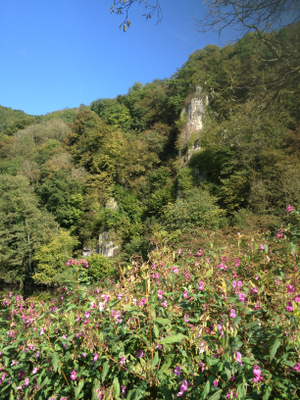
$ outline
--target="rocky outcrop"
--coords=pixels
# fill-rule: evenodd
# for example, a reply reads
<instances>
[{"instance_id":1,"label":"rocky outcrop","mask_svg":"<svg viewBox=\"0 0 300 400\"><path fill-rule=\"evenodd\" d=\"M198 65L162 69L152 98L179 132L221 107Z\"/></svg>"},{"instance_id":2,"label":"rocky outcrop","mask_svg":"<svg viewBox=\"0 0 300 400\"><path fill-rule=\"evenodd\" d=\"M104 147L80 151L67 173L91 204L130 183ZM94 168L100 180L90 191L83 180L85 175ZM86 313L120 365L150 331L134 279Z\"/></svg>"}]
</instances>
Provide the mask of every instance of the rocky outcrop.
<instances>
[{"instance_id":1,"label":"rocky outcrop","mask_svg":"<svg viewBox=\"0 0 300 400\"><path fill-rule=\"evenodd\" d=\"M202 89L200 86L196 88L195 94L188 105L183 111L183 115L185 116L186 122L180 134L179 141L179 147L181 154L187 162L195 151L200 149L200 140L201 132L203 128L203 123L204 117L208 103L208 97L202 93Z\"/></svg>"},{"instance_id":2,"label":"rocky outcrop","mask_svg":"<svg viewBox=\"0 0 300 400\"><path fill-rule=\"evenodd\" d=\"M98 242L94 249L84 248L82 252L83 257L87 257L93 254L98 254L102 255L106 257L111 257L116 256L119 247L116 243L114 239L114 232L104 231L99 234ZM107 201L106 208L110 209L114 211L118 210L118 206L117 201L113 198L111 198Z\"/></svg>"}]
</instances>

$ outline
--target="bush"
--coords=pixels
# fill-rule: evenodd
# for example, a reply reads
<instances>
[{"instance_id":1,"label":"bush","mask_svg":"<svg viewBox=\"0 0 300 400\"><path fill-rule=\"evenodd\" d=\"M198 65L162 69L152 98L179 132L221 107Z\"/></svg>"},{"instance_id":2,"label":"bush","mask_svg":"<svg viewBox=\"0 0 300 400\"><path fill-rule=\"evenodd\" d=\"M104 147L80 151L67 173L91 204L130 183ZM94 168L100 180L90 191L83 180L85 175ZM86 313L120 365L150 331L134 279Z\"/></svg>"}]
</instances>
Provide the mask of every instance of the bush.
<instances>
[{"instance_id":1,"label":"bush","mask_svg":"<svg viewBox=\"0 0 300 400\"><path fill-rule=\"evenodd\" d=\"M115 268L114 267L112 260L107 257L104 256L99 254L94 254L91 256L87 257L87 260L89 267L87 271L88 276L90 276L93 280L98 281L103 280L109 277L115 276L117 272Z\"/></svg>"},{"instance_id":2,"label":"bush","mask_svg":"<svg viewBox=\"0 0 300 400\"><path fill-rule=\"evenodd\" d=\"M185 194L174 203L170 203L165 209L163 217L163 221L166 227L171 230L176 229L180 229L183 231L194 227L215 228L219 228L224 222L224 211L218 207L216 198L210 195L208 191L199 188L195 188L185 192Z\"/></svg>"}]
</instances>

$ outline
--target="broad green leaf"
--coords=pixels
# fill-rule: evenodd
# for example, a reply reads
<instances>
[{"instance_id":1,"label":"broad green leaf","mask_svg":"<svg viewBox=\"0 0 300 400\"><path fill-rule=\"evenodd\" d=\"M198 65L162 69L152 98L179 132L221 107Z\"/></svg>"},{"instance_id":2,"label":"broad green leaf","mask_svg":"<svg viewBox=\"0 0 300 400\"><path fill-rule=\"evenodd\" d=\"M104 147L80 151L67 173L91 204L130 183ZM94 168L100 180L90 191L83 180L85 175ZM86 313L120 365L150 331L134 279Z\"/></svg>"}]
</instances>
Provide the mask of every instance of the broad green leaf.
<instances>
[{"instance_id":1,"label":"broad green leaf","mask_svg":"<svg viewBox=\"0 0 300 400\"><path fill-rule=\"evenodd\" d=\"M159 324L163 325L163 326L168 324L171 323L171 320L166 318L155 318L155 322L159 323Z\"/></svg>"},{"instance_id":2,"label":"broad green leaf","mask_svg":"<svg viewBox=\"0 0 300 400\"><path fill-rule=\"evenodd\" d=\"M253 321L251 322L247 324L246 323L245 329L247 330L252 328L256 326L261 324L261 322L259 321Z\"/></svg>"},{"instance_id":3,"label":"broad green leaf","mask_svg":"<svg viewBox=\"0 0 300 400\"><path fill-rule=\"evenodd\" d=\"M205 385L204 389L202 393L202 399L206 399L208 394L210 390L210 382L208 379Z\"/></svg>"},{"instance_id":4,"label":"broad green leaf","mask_svg":"<svg viewBox=\"0 0 300 400\"><path fill-rule=\"evenodd\" d=\"M99 380L95 378L93 382L94 386L93 384L92 399L93 400L98 400L98 390L100 387L100 382Z\"/></svg>"},{"instance_id":5,"label":"broad green leaf","mask_svg":"<svg viewBox=\"0 0 300 400\"><path fill-rule=\"evenodd\" d=\"M268 385L265 385L266 389L265 387L265 390L262 400L268 400L272 392L272 386Z\"/></svg>"},{"instance_id":6,"label":"broad green leaf","mask_svg":"<svg viewBox=\"0 0 300 400\"><path fill-rule=\"evenodd\" d=\"M116 397L119 397L120 393L120 385L119 381L117 377L114 377L113 382L113 386Z\"/></svg>"},{"instance_id":7,"label":"broad green leaf","mask_svg":"<svg viewBox=\"0 0 300 400\"><path fill-rule=\"evenodd\" d=\"M81 380L80 381L77 387L75 387L74 392L75 392L75 396L77 399L84 385L84 381L83 379Z\"/></svg>"},{"instance_id":8,"label":"broad green leaf","mask_svg":"<svg viewBox=\"0 0 300 400\"><path fill-rule=\"evenodd\" d=\"M52 362L55 373L57 370L59 361L59 357L57 352L54 352L52 355Z\"/></svg>"},{"instance_id":9,"label":"broad green leaf","mask_svg":"<svg viewBox=\"0 0 300 400\"><path fill-rule=\"evenodd\" d=\"M211 396L210 396L208 400L219 400L223 390L221 389L215 393Z\"/></svg>"},{"instance_id":10,"label":"broad green leaf","mask_svg":"<svg viewBox=\"0 0 300 400\"><path fill-rule=\"evenodd\" d=\"M154 324L153 327L153 331L156 338L160 337L159 336L159 330L157 326L157 325Z\"/></svg>"},{"instance_id":11,"label":"broad green leaf","mask_svg":"<svg viewBox=\"0 0 300 400\"><path fill-rule=\"evenodd\" d=\"M272 346L270 350L270 361L272 361L275 356L277 351L281 344L281 340L278 338L277 338Z\"/></svg>"},{"instance_id":12,"label":"broad green leaf","mask_svg":"<svg viewBox=\"0 0 300 400\"><path fill-rule=\"evenodd\" d=\"M237 392L239 396L239 398L243 399L244 397L245 399L246 393L246 383L242 382L244 383L239 384L237 387Z\"/></svg>"},{"instance_id":13,"label":"broad green leaf","mask_svg":"<svg viewBox=\"0 0 300 400\"><path fill-rule=\"evenodd\" d=\"M166 356L165 361L162 366L160 370L162 371L160 372L166 372L168 370L171 365L174 358L174 354L168 354L170 355Z\"/></svg>"},{"instance_id":14,"label":"broad green leaf","mask_svg":"<svg viewBox=\"0 0 300 400\"><path fill-rule=\"evenodd\" d=\"M183 339L187 337L186 336L180 333L179 334L173 335L170 336L165 338L159 342L163 345L164 344L173 343L182 342Z\"/></svg>"},{"instance_id":15,"label":"broad green leaf","mask_svg":"<svg viewBox=\"0 0 300 400\"><path fill-rule=\"evenodd\" d=\"M108 372L110 368L109 364L110 363L106 361L103 366L102 371L101 377L102 381L103 382L104 382Z\"/></svg>"},{"instance_id":16,"label":"broad green leaf","mask_svg":"<svg viewBox=\"0 0 300 400\"><path fill-rule=\"evenodd\" d=\"M152 367L156 367L159 361L159 356L158 352L155 352L154 357L151 361L151 365Z\"/></svg>"}]
</instances>

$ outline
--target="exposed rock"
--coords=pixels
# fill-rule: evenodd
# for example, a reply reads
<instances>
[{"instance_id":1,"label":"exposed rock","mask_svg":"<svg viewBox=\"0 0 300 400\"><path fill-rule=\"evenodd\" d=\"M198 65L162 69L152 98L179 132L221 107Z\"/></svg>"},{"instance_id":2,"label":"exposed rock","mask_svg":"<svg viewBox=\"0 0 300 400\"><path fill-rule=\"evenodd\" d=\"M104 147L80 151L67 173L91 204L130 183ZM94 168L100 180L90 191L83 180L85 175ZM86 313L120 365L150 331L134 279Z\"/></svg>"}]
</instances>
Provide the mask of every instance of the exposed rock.
<instances>
[{"instance_id":1,"label":"exposed rock","mask_svg":"<svg viewBox=\"0 0 300 400\"><path fill-rule=\"evenodd\" d=\"M200 136L203 126L203 121L207 105L208 105L208 97L203 94L201 87L197 87L195 93L195 97L193 97L191 101L187 107L182 112L186 115L187 120L185 125L180 134L179 141L179 147L181 152L184 157L184 161L187 162L190 158L192 154L196 151L200 149Z\"/></svg>"},{"instance_id":2,"label":"exposed rock","mask_svg":"<svg viewBox=\"0 0 300 400\"><path fill-rule=\"evenodd\" d=\"M111 257L115 256L118 249L118 246L111 240L111 236L109 232L108 232L103 231L99 236L98 244L97 249L97 253L107 257Z\"/></svg>"}]
</instances>

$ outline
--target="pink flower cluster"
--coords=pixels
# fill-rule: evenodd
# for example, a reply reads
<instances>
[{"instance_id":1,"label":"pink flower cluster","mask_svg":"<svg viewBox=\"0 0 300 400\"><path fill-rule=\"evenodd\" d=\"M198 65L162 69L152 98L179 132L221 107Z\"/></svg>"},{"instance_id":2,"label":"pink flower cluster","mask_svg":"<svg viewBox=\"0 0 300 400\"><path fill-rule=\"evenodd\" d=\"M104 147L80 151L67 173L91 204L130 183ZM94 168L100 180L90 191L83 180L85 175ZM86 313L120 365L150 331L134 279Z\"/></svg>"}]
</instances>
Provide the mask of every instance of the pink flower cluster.
<instances>
[{"instance_id":1,"label":"pink flower cluster","mask_svg":"<svg viewBox=\"0 0 300 400\"><path fill-rule=\"evenodd\" d=\"M257 365L255 365L253 369L254 378L251 380L254 382L258 382L263 380L263 377L261 375L262 373L260 367Z\"/></svg>"},{"instance_id":2,"label":"pink flower cluster","mask_svg":"<svg viewBox=\"0 0 300 400\"><path fill-rule=\"evenodd\" d=\"M180 387L180 390L177 395L179 397L181 396L187 391L188 383L186 380L184 380Z\"/></svg>"},{"instance_id":3,"label":"pink flower cluster","mask_svg":"<svg viewBox=\"0 0 300 400\"><path fill-rule=\"evenodd\" d=\"M87 260L83 259L76 260L72 258L67 261L66 266L75 265L83 265L83 267L88 268L89 266Z\"/></svg>"}]
</instances>

